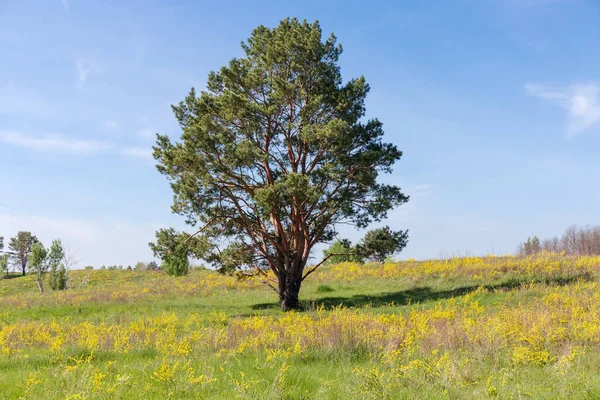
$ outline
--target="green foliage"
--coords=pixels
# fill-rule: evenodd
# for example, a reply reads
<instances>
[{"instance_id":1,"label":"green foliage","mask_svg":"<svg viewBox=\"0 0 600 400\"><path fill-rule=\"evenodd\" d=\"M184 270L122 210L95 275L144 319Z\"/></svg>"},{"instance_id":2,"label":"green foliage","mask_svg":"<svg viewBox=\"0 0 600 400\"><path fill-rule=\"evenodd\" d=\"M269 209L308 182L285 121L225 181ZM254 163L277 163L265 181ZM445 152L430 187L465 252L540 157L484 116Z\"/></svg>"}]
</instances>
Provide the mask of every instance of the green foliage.
<instances>
[{"instance_id":1,"label":"green foliage","mask_svg":"<svg viewBox=\"0 0 600 400\"><path fill-rule=\"evenodd\" d=\"M284 308L296 306L304 269L314 246L334 239L336 224L345 223L361 228L386 217L387 211L409 200L396 186L379 183L379 174L391 172L394 164L403 154L392 144L383 142L383 124L376 119L365 120L365 99L370 89L363 76L343 82L338 61L342 49L333 34L323 40L320 24L288 18L272 29L260 25L242 45L245 56L233 59L218 71L209 73L206 91L198 93L192 88L188 96L173 109L182 130L181 142L174 142L166 135L158 135L154 152L159 172L167 176L174 192L173 211L185 217L188 224L200 227L205 244L201 257L224 273L237 269L271 269L280 281L278 292ZM160 246L160 231L154 254L171 250L177 246ZM182 239L173 231L168 234L173 238Z\"/></svg>"},{"instance_id":2,"label":"green foliage","mask_svg":"<svg viewBox=\"0 0 600 400\"><path fill-rule=\"evenodd\" d=\"M527 238L527 241L521 244L519 252L522 255L527 256L531 255L536 254L542 251L542 249L539 238L536 236L532 237Z\"/></svg>"},{"instance_id":3,"label":"green foliage","mask_svg":"<svg viewBox=\"0 0 600 400\"><path fill-rule=\"evenodd\" d=\"M31 247L31 251L28 257L28 266L31 271L35 274L38 287L40 292L43 292L43 287L42 280L43 276L47 271L48 264L46 260L48 253L44 246L39 242L34 242Z\"/></svg>"},{"instance_id":4,"label":"green foliage","mask_svg":"<svg viewBox=\"0 0 600 400\"><path fill-rule=\"evenodd\" d=\"M253 264L253 255L251 249L240 242L234 242L225 248L217 255L215 253L204 258L209 262L211 262L217 266L217 270L221 273L231 275L235 273L242 266L247 266Z\"/></svg>"},{"instance_id":5,"label":"green foliage","mask_svg":"<svg viewBox=\"0 0 600 400\"><path fill-rule=\"evenodd\" d=\"M326 257L332 254L325 263L327 265L332 264L336 264L344 262L357 262L362 263L364 260L360 256L349 240L345 239L341 239L336 241L327 249L323 251L324 256Z\"/></svg>"},{"instance_id":6,"label":"green foliage","mask_svg":"<svg viewBox=\"0 0 600 400\"><path fill-rule=\"evenodd\" d=\"M23 231L19 231L16 236L10 239L8 247L11 253L11 260L21 271L23 276L26 274L27 266L33 244L39 242L36 236L32 235L31 232Z\"/></svg>"},{"instance_id":7,"label":"green foliage","mask_svg":"<svg viewBox=\"0 0 600 400\"><path fill-rule=\"evenodd\" d=\"M318 285L315 291L317 293L329 293L334 291L334 290L331 286L323 284L319 284L321 285Z\"/></svg>"},{"instance_id":8,"label":"green foliage","mask_svg":"<svg viewBox=\"0 0 600 400\"><path fill-rule=\"evenodd\" d=\"M63 263L58 267L53 265L50 270L50 285L53 290L66 290L68 281L68 273Z\"/></svg>"},{"instance_id":9,"label":"green foliage","mask_svg":"<svg viewBox=\"0 0 600 400\"><path fill-rule=\"evenodd\" d=\"M146 263L139 261L141 262L137 262L134 267L135 270L143 270L147 269L147 267Z\"/></svg>"},{"instance_id":10,"label":"green foliage","mask_svg":"<svg viewBox=\"0 0 600 400\"><path fill-rule=\"evenodd\" d=\"M0 274L1 274L3 278L8 276L9 270L9 264L8 262L9 258L8 254L2 254L4 255L0 255Z\"/></svg>"},{"instance_id":11,"label":"green foliage","mask_svg":"<svg viewBox=\"0 0 600 400\"><path fill-rule=\"evenodd\" d=\"M189 271L189 261L187 257L181 254L172 254L165 258L164 257L161 267L168 275L175 276L180 276L187 275Z\"/></svg>"},{"instance_id":12,"label":"green foliage","mask_svg":"<svg viewBox=\"0 0 600 400\"><path fill-rule=\"evenodd\" d=\"M160 258L163 262L161 268L170 275L180 276L188 273L189 269L189 257L200 258L206 251L207 242L197 237L191 237L191 235L184 232L177 232L172 228L167 229L162 229L156 232L156 242L148 243L156 257Z\"/></svg>"},{"instance_id":13,"label":"green foliage","mask_svg":"<svg viewBox=\"0 0 600 400\"><path fill-rule=\"evenodd\" d=\"M49 268L57 268L63 260L65 255L63 247L61 240L57 239L52 242L48 256L47 261Z\"/></svg>"},{"instance_id":14,"label":"green foliage","mask_svg":"<svg viewBox=\"0 0 600 400\"><path fill-rule=\"evenodd\" d=\"M8 254L0 254L0 274L2 278L4 278L8 276L9 270L9 256ZM2 251L4 247L4 237L0 236L0 253L2 253Z\"/></svg>"},{"instance_id":15,"label":"green foliage","mask_svg":"<svg viewBox=\"0 0 600 400\"><path fill-rule=\"evenodd\" d=\"M393 231L387 226L372 230L366 233L366 234L362 241L357 246L357 252L366 259L378 262L384 262L387 258L392 256L396 253L401 251L406 245L408 241L408 231Z\"/></svg>"},{"instance_id":16,"label":"green foliage","mask_svg":"<svg viewBox=\"0 0 600 400\"><path fill-rule=\"evenodd\" d=\"M53 240L47 259L50 272L50 287L54 290L64 290L67 288L68 274L67 270L63 262L65 257L64 249L61 240Z\"/></svg>"},{"instance_id":17,"label":"green foliage","mask_svg":"<svg viewBox=\"0 0 600 400\"><path fill-rule=\"evenodd\" d=\"M29 269L37 275L39 279L47 270L47 265L46 258L48 254L47 250L44 247L41 242L36 242L32 245L28 260L29 264Z\"/></svg>"}]
</instances>

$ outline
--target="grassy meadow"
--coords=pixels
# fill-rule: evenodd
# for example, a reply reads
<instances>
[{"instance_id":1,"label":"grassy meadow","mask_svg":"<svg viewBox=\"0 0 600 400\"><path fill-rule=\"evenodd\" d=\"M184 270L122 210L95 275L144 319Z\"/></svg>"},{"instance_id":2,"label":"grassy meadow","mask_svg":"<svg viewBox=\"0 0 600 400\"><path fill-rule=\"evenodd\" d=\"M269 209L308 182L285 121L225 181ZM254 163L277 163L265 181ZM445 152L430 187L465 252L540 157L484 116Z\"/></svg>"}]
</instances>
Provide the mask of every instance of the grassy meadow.
<instances>
[{"instance_id":1,"label":"grassy meadow","mask_svg":"<svg viewBox=\"0 0 600 400\"><path fill-rule=\"evenodd\" d=\"M184 399L370 399L600 399L600 257L572 257L544 254L531 257L479 257L433 261L359 265L349 263L323 267L306 281L302 289L304 311L281 313L275 294L256 280L239 280L203 270L194 270L190 275L176 279L154 271L71 271L71 291L39 293L32 275L0 280L0 398L89 399Z\"/></svg>"}]
</instances>

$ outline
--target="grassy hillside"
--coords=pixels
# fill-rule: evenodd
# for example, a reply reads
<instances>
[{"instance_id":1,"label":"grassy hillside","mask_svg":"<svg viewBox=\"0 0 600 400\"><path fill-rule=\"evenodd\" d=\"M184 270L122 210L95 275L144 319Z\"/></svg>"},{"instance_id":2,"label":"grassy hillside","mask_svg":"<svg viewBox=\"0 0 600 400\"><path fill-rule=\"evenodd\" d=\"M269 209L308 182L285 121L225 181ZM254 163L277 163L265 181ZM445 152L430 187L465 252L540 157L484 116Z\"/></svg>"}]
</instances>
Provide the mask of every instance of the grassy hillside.
<instances>
[{"instance_id":1,"label":"grassy hillside","mask_svg":"<svg viewBox=\"0 0 600 400\"><path fill-rule=\"evenodd\" d=\"M276 399L419 398L462 399L485 398L544 399L600 398L600 320L600 257L566 258L552 254L529 258L495 257L374 265L339 264L317 271L301 290L305 311L281 313L274 294L255 280L240 281L208 271L194 271L188 277L172 278L158 272L116 271L72 271L72 290L39 294L34 280L29 276L0 280L0 398L112 399L117 398L247 398Z\"/></svg>"}]
</instances>

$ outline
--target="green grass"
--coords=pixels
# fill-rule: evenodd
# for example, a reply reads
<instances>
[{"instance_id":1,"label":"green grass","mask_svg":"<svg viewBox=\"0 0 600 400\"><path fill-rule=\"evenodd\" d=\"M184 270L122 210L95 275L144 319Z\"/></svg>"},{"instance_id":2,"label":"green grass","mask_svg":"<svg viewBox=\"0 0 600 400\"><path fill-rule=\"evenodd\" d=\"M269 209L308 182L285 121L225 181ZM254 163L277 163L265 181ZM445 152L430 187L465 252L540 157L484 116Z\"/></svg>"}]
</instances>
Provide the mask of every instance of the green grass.
<instances>
[{"instance_id":1,"label":"green grass","mask_svg":"<svg viewBox=\"0 0 600 400\"><path fill-rule=\"evenodd\" d=\"M201 398L214 399L249 398L313 399L382 398L414 399L529 398L541 399L600 398L600 363L593 354L594 345L565 372L557 367L557 356L548 364L516 364L511 358L511 349L503 349L496 354L472 349L463 354L459 348L453 350L452 372L435 371L426 365L413 372L405 355L405 372L391 375L380 350L359 346L310 348L299 354L271 359L267 350L260 348L224 356L206 346L196 346L185 357L166 354L150 347L136 348L125 352L64 346L60 351L25 344L27 339L1 335L16 324L69 325L85 323L126 326L141 319L171 315L182 321L196 315L203 319L199 326L212 326L211 315L222 313L225 317L223 325L263 315L279 320L287 316L280 311L274 292L260 286L202 288L199 282L215 273L208 271L194 271L186 278L171 278L155 272L119 271L73 271L72 282L77 288L61 293L38 293L33 278L16 276L0 281L0 344L21 343L14 354L0 354L0 399L33 398ZM334 279L326 268L303 286L301 296L305 314L313 319L316 314L333 315L340 307L354 309L358 314L410 316L412 312L425 313L464 298L482 307L485 315L530 304L533 310L543 305L542 299L550 292L586 281L596 285L597 276L584 275L547 276L509 272L491 279L473 276L452 276L444 278L434 274L410 278L405 276L386 278L369 277L353 280ZM196 374L205 373L211 382L190 385L189 368ZM164 363L174 376L162 383L157 374ZM424 353L416 358L434 364L433 358ZM137 295L152 287L147 295ZM99 379L98 391L93 384ZM437 350L431 353L440 359Z\"/></svg>"}]
</instances>

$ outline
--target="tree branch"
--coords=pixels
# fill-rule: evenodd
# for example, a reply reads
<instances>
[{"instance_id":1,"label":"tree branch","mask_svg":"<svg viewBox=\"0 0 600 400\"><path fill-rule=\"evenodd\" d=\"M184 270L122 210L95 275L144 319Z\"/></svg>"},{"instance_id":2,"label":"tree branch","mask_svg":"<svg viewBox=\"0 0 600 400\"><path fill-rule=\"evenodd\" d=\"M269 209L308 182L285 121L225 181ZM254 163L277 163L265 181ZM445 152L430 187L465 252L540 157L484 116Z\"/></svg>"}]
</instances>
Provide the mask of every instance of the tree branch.
<instances>
[{"instance_id":1,"label":"tree branch","mask_svg":"<svg viewBox=\"0 0 600 400\"><path fill-rule=\"evenodd\" d=\"M307 277L331 257L333 256L346 255L352 255L355 253L351 252L347 252L345 253L331 253L329 254L317 264L310 269L306 273L302 278L302 282Z\"/></svg>"},{"instance_id":2,"label":"tree branch","mask_svg":"<svg viewBox=\"0 0 600 400\"><path fill-rule=\"evenodd\" d=\"M217 217L213 217L206 225L194 233L189 236L184 242L184 244L188 242L190 240L195 236L201 233L207 228L215 221Z\"/></svg>"}]
</instances>

